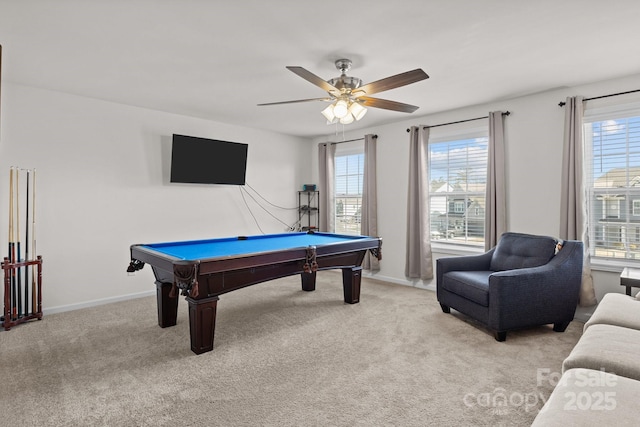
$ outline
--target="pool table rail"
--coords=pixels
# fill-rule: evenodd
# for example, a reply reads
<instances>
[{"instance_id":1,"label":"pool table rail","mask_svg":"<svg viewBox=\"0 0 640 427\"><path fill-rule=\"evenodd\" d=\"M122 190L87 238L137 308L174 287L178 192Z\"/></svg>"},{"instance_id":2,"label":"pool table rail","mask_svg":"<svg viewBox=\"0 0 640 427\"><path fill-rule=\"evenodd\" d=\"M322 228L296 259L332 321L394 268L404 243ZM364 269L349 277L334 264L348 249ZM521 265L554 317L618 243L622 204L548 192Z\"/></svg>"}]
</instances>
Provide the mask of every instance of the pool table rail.
<instances>
[{"instance_id":1,"label":"pool table rail","mask_svg":"<svg viewBox=\"0 0 640 427\"><path fill-rule=\"evenodd\" d=\"M344 302L354 304L359 302L362 263L368 251L380 260L382 239L363 236L343 236L342 242L296 247L282 250L264 251L231 256L221 256L189 260L158 252L148 245L131 245L131 262L127 271L132 272L142 269L146 262L150 265L156 279L158 310L158 322L161 328L176 325L178 303L177 289L188 298L192 351L197 354L212 350L217 302L222 294L271 280L300 274L302 291L314 291L316 284L316 272L320 270L342 269Z\"/></svg>"}]
</instances>

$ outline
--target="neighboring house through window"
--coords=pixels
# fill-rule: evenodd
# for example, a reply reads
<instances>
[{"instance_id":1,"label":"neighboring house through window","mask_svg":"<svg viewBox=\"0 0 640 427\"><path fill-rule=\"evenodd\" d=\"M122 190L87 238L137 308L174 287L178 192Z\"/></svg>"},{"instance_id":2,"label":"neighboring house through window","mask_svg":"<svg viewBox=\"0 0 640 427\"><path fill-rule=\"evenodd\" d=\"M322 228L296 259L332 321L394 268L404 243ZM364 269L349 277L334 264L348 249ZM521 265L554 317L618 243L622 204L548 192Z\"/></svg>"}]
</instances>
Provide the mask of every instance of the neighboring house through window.
<instances>
[{"instance_id":1,"label":"neighboring house through window","mask_svg":"<svg viewBox=\"0 0 640 427\"><path fill-rule=\"evenodd\" d=\"M609 258L640 259L640 105L603 108L593 111L585 110L584 125L585 157L585 174L588 199L588 224L591 256Z\"/></svg>"},{"instance_id":2,"label":"neighboring house through window","mask_svg":"<svg viewBox=\"0 0 640 427\"><path fill-rule=\"evenodd\" d=\"M339 234L352 234L357 235L361 234L361 211L363 187L364 161L364 147L363 143L358 144L346 143L338 146L336 150L335 163L335 232Z\"/></svg>"},{"instance_id":3,"label":"neighboring house through window","mask_svg":"<svg viewBox=\"0 0 640 427\"><path fill-rule=\"evenodd\" d=\"M485 201L488 152L488 139L486 130L480 129L442 138L432 138L429 142L429 184L431 238L432 242L443 242L479 246L484 246Z\"/></svg>"}]
</instances>

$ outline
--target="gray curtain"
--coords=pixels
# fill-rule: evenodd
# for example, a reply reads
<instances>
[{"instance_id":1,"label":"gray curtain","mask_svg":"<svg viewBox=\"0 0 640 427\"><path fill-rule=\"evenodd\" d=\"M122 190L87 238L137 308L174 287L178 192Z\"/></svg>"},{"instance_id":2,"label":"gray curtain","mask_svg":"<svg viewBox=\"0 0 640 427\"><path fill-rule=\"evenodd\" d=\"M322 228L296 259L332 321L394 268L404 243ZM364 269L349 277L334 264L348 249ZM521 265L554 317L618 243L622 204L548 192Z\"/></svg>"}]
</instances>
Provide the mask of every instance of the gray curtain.
<instances>
[{"instance_id":1,"label":"gray curtain","mask_svg":"<svg viewBox=\"0 0 640 427\"><path fill-rule=\"evenodd\" d=\"M428 148L429 128L419 126L410 128L410 147L407 219L407 239L405 276L409 278L419 278L425 280L433 279L433 264L430 240L429 201L428 197L429 191L427 152Z\"/></svg>"},{"instance_id":2,"label":"gray curtain","mask_svg":"<svg viewBox=\"0 0 640 427\"><path fill-rule=\"evenodd\" d=\"M318 157L319 161L319 223L320 231L331 232L335 232L334 197L335 157L336 145L329 143L322 143L318 145L319 153Z\"/></svg>"},{"instance_id":3,"label":"gray curtain","mask_svg":"<svg viewBox=\"0 0 640 427\"><path fill-rule=\"evenodd\" d=\"M580 306L591 306L597 304L591 273L589 251L589 245L587 221L587 202L584 184L584 162L583 137L582 133L583 127L583 97L567 97L565 107L565 116L562 175L561 180L561 199L560 238L570 240L582 240L584 244L584 252L583 274L579 300Z\"/></svg>"},{"instance_id":4,"label":"gray curtain","mask_svg":"<svg viewBox=\"0 0 640 427\"><path fill-rule=\"evenodd\" d=\"M377 222L377 193L376 150L377 136L370 134L366 134L364 140L364 163L363 192L361 212L361 234L364 235L378 237ZM367 252L362 266L366 270L377 271L380 269L379 260Z\"/></svg>"},{"instance_id":5,"label":"gray curtain","mask_svg":"<svg viewBox=\"0 0 640 427\"><path fill-rule=\"evenodd\" d=\"M489 112L489 131L487 175L486 192L485 225L485 250L488 250L496 245L501 235L507 231L506 214L506 192L505 159L504 116L501 111Z\"/></svg>"}]
</instances>

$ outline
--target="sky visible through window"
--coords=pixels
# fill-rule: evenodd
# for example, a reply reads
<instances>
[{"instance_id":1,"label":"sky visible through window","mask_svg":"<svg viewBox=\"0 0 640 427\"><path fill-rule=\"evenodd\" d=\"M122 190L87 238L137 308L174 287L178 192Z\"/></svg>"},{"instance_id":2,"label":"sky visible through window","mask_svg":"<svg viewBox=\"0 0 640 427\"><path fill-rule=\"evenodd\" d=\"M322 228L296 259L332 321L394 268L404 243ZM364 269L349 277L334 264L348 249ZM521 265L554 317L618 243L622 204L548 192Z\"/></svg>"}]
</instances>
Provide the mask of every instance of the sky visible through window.
<instances>
[{"instance_id":1,"label":"sky visible through window","mask_svg":"<svg viewBox=\"0 0 640 427\"><path fill-rule=\"evenodd\" d=\"M488 137L478 137L439 142L429 142L429 163L428 167L430 208L431 240L471 245L481 245L484 241L484 215L488 150Z\"/></svg>"},{"instance_id":2,"label":"sky visible through window","mask_svg":"<svg viewBox=\"0 0 640 427\"><path fill-rule=\"evenodd\" d=\"M600 121L591 123L591 129L593 145L592 169L593 173L592 179L596 180L611 170L619 168L631 168L640 167L640 117L633 117L621 119Z\"/></svg>"},{"instance_id":3,"label":"sky visible through window","mask_svg":"<svg viewBox=\"0 0 640 427\"><path fill-rule=\"evenodd\" d=\"M335 161L335 232L343 234L352 234L356 235L360 234L361 214L361 210L363 187L364 154L362 153L348 155L336 156Z\"/></svg>"},{"instance_id":4,"label":"sky visible through window","mask_svg":"<svg viewBox=\"0 0 640 427\"><path fill-rule=\"evenodd\" d=\"M429 144L430 157L429 166L429 181L434 191L438 186L446 183L452 186L457 184L462 191L474 190L468 187L486 184L488 143L488 137L482 137Z\"/></svg>"},{"instance_id":5,"label":"sky visible through window","mask_svg":"<svg viewBox=\"0 0 640 427\"><path fill-rule=\"evenodd\" d=\"M640 235L638 201L640 201L640 116L625 118L615 118L591 122L585 121L584 129L587 153L586 165L589 169L587 176L589 188L589 229L591 242L590 249L592 255L597 257L612 258L640 259Z\"/></svg>"},{"instance_id":6,"label":"sky visible through window","mask_svg":"<svg viewBox=\"0 0 640 427\"><path fill-rule=\"evenodd\" d=\"M364 165L364 154L353 154L355 155L339 156L335 157L335 195L361 195L363 183L362 180Z\"/></svg>"}]
</instances>

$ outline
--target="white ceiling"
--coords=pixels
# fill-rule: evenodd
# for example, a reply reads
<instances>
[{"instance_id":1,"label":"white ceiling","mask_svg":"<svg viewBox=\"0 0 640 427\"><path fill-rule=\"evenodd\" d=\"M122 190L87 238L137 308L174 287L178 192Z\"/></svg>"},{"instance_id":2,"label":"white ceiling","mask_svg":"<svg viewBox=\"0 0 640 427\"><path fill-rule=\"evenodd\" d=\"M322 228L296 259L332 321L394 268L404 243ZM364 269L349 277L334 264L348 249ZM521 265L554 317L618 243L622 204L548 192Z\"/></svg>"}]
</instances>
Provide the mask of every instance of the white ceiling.
<instances>
[{"instance_id":1,"label":"white ceiling","mask_svg":"<svg viewBox=\"0 0 640 427\"><path fill-rule=\"evenodd\" d=\"M320 113L326 104L319 102L257 107L258 103L322 97L325 92L284 68L289 65L301 66L327 80L339 74L332 63L343 56L354 61L350 74L366 83L416 68L423 68L431 78L373 96L419 106L415 116L640 73L640 0L424 0L368 1L328 0L316 2L297 0L0 0L0 43L3 47L2 80L125 104L306 137L331 134L336 128L326 125ZM362 121L347 126L351 130L410 118L408 114L371 108Z\"/></svg>"}]
</instances>

